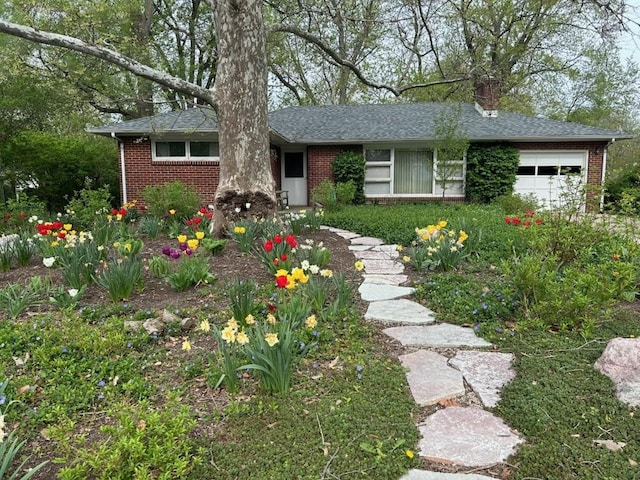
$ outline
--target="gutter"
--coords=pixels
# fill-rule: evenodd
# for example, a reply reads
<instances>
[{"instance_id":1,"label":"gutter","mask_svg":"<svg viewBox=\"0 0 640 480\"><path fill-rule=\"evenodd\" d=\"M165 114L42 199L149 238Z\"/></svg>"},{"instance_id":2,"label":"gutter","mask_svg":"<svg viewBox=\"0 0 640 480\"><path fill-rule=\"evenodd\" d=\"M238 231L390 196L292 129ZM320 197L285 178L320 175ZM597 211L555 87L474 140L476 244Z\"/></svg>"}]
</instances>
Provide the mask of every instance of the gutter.
<instances>
[{"instance_id":1,"label":"gutter","mask_svg":"<svg viewBox=\"0 0 640 480\"><path fill-rule=\"evenodd\" d=\"M124 143L117 137L115 132L111 132L110 136L116 140L118 144L120 160L121 186L122 187L121 196L122 204L128 203L127 192L126 171L125 164Z\"/></svg>"},{"instance_id":2,"label":"gutter","mask_svg":"<svg viewBox=\"0 0 640 480\"><path fill-rule=\"evenodd\" d=\"M604 188L606 175L607 159L609 146L617 140L613 137L605 146L603 152L603 160L601 180L602 192L600 202L600 211L602 212L604 209L604 204L605 192Z\"/></svg>"}]
</instances>

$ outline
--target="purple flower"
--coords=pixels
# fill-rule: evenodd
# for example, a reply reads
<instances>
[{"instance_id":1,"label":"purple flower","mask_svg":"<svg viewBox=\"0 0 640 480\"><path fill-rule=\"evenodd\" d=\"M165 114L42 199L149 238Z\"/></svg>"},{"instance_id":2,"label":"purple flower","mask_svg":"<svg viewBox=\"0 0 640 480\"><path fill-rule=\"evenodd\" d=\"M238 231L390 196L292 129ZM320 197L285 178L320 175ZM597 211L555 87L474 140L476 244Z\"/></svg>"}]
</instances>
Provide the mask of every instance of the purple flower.
<instances>
[{"instance_id":1,"label":"purple flower","mask_svg":"<svg viewBox=\"0 0 640 480\"><path fill-rule=\"evenodd\" d=\"M477 324L473 327L475 331L479 331L481 327L481 325L479 324Z\"/></svg>"},{"instance_id":2,"label":"purple flower","mask_svg":"<svg viewBox=\"0 0 640 480\"><path fill-rule=\"evenodd\" d=\"M170 254L171 258L176 259L178 259L180 256L181 255L179 251L173 250L172 250Z\"/></svg>"},{"instance_id":3,"label":"purple flower","mask_svg":"<svg viewBox=\"0 0 640 480\"><path fill-rule=\"evenodd\" d=\"M62 347L62 353L68 353L68 351L67 347Z\"/></svg>"},{"instance_id":4,"label":"purple flower","mask_svg":"<svg viewBox=\"0 0 640 480\"><path fill-rule=\"evenodd\" d=\"M357 375L357 379L360 380L362 379L362 376L359 372Z\"/></svg>"},{"instance_id":5,"label":"purple flower","mask_svg":"<svg viewBox=\"0 0 640 480\"><path fill-rule=\"evenodd\" d=\"M184 251L188 249L188 245L185 243L181 243L179 246L180 250Z\"/></svg>"},{"instance_id":6,"label":"purple flower","mask_svg":"<svg viewBox=\"0 0 640 480\"><path fill-rule=\"evenodd\" d=\"M172 249L168 246L163 246L162 248L162 252L163 254L168 256L172 254L171 253Z\"/></svg>"},{"instance_id":7,"label":"purple flower","mask_svg":"<svg viewBox=\"0 0 640 480\"><path fill-rule=\"evenodd\" d=\"M105 385L106 384L104 380L100 380L102 381L99 381L97 385L98 387L103 388Z\"/></svg>"},{"instance_id":8,"label":"purple flower","mask_svg":"<svg viewBox=\"0 0 640 480\"><path fill-rule=\"evenodd\" d=\"M0 405L4 405L6 401L6 396L4 395L0 395Z\"/></svg>"},{"instance_id":9,"label":"purple flower","mask_svg":"<svg viewBox=\"0 0 640 480\"><path fill-rule=\"evenodd\" d=\"M184 251L186 255L192 255L193 252L192 249L188 248L187 247Z\"/></svg>"},{"instance_id":10,"label":"purple flower","mask_svg":"<svg viewBox=\"0 0 640 480\"><path fill-rule=\"evenodd\" d=\"M364 369L363 368L361 365L357 365L356 367L356 371L359 372L360 372Z\"/></svg>"}]
</instances>

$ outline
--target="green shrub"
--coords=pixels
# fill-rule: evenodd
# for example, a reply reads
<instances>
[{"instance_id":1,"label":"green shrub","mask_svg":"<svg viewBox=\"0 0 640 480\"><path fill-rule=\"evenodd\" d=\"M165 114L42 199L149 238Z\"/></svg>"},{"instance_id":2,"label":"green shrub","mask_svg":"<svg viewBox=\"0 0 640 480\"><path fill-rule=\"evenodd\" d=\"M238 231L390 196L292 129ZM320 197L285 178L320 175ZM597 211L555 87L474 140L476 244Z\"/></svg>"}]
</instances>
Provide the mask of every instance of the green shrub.
<instances>
[{"instance_id":1,"label":"green shrub","mask_svg":"<svg viewBox=\"0 0 640 480\"><path fill-rule=\"evenodd\" d=\"M200 196L191 185L186 185L179 181L175 181L159 185L147 185L143 191L142 195L150 215L154 215L160 217L166 216L171 210L175 210L175 215L182 219L186 219L198 211L202 204L202 200Z\"/></svg>"},{"instance_id":2,"label":"green shrub","mask_svg":"<svg viewBox=\"0 0 640 480\"><path fill-rule=\"evenodd\" d=\"M327 211L335 210L337 206L337 197L335 184L329 180L325 180L312 190L311 198L314 203L319 203Z\"/></svg>"},{"instance_id":3,"label":"green shrub","mask_svg":"<svg viewBox=\"0 0 640 480\"><path fill-rule=\"evenodd\" d=\"M605 187L605 203L607 207L616 212L627 214L638 215L640 212L640 162L629 166L622 171L616 173L606 180Z\"/></svg>"},{"instance_id":4,"label":"green shrub","mask_svg":"<svg viewBox=\"0 0 640 480\"><path fill-rule=\"evenodd\" d=\"M342 151L336 155L332 163L333 178L337 185L352 182L354 186L354 195L349 201L343 203L349 203L362 204L365 200L364 190L365 176L365 159L362 153L350 151Z\"/></svg>"},{"instance_id":5,"label":"green shrub","mask_svg":"<svg viewBox=\"0 0 640 480\"><path fill-rule=\"evenodd\" d=\"M4 234L19 233L24 230L32 228L29 222L30 216L42 217L46 216L46 210L43 202L39 201L34 197L29 197L23 192L19 192L16 198L9 198L4 206L0 203L0 236Z\"/></svg>"},{"instance_id":6,"label":"green shrub","mask_svg":"<svg viewBox=\"0 0 640 480\"><path fill-rule=\"evenodd\" d=\"M527 210L536 211L540 208L540 204L536 196L532 194L523 195L521 194L506 194L508 195L503 195L497 198L497 203L503 210L506 215L512 215L521 214Z\"/></svg>"},{"instance_id":7,"label":"green shrub","mask_svg":"<svg viewBox=\"0 0 640 480\"><path fill-rule=\"evenodd\" d=\"M469 201L483 203L489 203L501 196L511 194L516 180L516 176L519 163L519 153L517 148L509 145L486 145L471 144L467 154L466 194Z\"/></svg>"},{"instance_id":8,"label":"green shrub","mask_svg":"<svg viewBox=\"0 0 640 480\"><path fill-rule=\"evenodd\" d=\"M340 182L335 185L337 203L340 205L344 205L352 203L355 201L355 197L357 193L356 189L356 185L351 181L346 182Z\"/></svg>"},{"instance_id":9,"label":"green shrub","mask_svg":"<svg viewBox=\"0 0 640 480\"><path fill-rule=\"evenodd\" d=\"M73 219L74 225L77 230L88 230L92 228L97 216L107 216L113 205L113 197L108 185L97 188L93 188L91 182L87 181L82 189L76 192L66 206L65 210Z\"/></svg>"}]
</instances>

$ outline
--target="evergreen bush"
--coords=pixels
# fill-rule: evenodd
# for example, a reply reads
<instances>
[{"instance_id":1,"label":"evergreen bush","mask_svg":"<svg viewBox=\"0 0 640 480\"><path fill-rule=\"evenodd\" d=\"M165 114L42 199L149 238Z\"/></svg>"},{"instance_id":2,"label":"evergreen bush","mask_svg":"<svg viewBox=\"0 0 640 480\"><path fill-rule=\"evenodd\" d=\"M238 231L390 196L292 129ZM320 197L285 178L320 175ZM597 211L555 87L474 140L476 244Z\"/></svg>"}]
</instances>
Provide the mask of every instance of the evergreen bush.
<instances>
[{"instance_id":1,"label":"evergreen bush","mask_svg":"<svg viewBox=\"0 0 640 480\"><path fill-rule=\"evenodd\" d=\"M362 153L350 151L341 151L334 159L332 163L332 168L334 180L336 184L345 184L351 182L355 185L355 191L353 199L353 203L358 204L363 204L365 200L364 190L365 176L365 159Z\"/></svg>"},{"instance_id":2,"label":"evergreen bush","mask_svg":"<svg viewBox=\"0 0 640 480\"><path fill-rule=\"evenodd\" d=\"M511 194L516 180L516 176L519 163L519 152L516 147L502 144L486 145L472 144L469 149L467 157L466 194L469 201L481 203L490 203L501 196Z\"/></svg>"}]
</instances>

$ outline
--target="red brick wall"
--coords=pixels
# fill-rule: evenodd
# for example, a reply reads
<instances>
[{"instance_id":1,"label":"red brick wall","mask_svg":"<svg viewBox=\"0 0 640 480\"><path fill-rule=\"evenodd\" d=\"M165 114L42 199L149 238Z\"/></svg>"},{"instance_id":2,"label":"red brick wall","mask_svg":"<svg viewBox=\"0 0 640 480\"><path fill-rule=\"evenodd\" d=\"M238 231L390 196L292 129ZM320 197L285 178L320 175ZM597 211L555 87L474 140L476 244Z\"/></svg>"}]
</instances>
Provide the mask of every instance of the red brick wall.
<instances>
[{"instance_id":1,"label":"red brick wall","mask_svg":"<svg viewBox=\"0 0 640 480\"><path fill-rule=\"evenodd\" d=\"M138 139L126 138L124 141L127 189L127 200L136 200L142 205L141 195L145 186L164 183L178 180L186 184L193 185L195 189L202 197L204 204L212 203L219 178L219 162L173 162L169 161L151 162L151 142L147 139ZM311 192L325 179L333 180L331 164L337 154L345 150L362 151L362 145L329 145L327 146L309 146L307 150L308 196L310 201ZM599 185L602 177L603 157L607 142L570 142L530 143L513 143L515 147L524 150L588 150L588 184ZM276 148L271 155L271 164L276 182L276 189L280 189L280 153Z\"/></svg>"},{"instance_id":2,"label":"red brick wall","mask_svg":"<svg viewBox=\"0 0 640 480\"><path fill-rule=\"evenodd\" d=\"M363 145L328 145L324 146L308 146L307 151L308 203L309 203L313 189L325 180L329 180L333 181L332 166L332 162L338 153L346 150L359 152L363 151Z\"/></svg>"},{"instance_id":3,"label":"red brick wall","mask_svg":"<svg viewBox=\"0 0 640 480\"><path fill-rule=\"evenodd\" d=\"M180 181L186 185L192 185L197 193L201 195L204 205L212 204L219 179L219 162L205 161L181 162L170 161L152 162L151 151L151 142L147 139L139 139L125 138L124 142L125 160L125 173L127 189L127 201L136 200L143 206L142 192L147 185L155 185L175 181ZM122 190L122 177L121 180L121 192Z\"/></svg>"}]
</instances>

